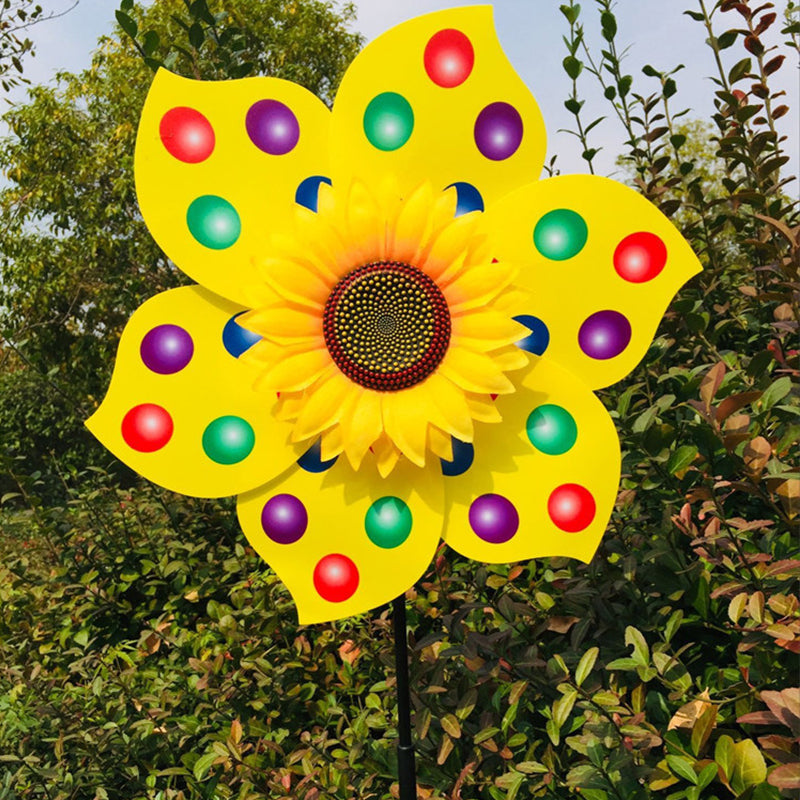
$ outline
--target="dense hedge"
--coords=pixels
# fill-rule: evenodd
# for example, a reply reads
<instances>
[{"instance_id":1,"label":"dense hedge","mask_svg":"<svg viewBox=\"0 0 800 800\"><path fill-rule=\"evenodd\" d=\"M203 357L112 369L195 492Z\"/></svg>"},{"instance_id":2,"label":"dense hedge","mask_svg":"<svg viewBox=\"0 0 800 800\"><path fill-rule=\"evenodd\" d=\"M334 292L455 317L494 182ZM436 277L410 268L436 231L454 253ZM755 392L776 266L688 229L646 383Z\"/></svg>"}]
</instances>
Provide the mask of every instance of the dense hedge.
<instances>
[{"instance_id":1,"label":"dense hedge","mask_svg":"<svg viewBox=\"0 0 800 800\"><path fill-rule=\"evenodd\" d=\"M670 108L676 78L647 68L657 93L638 95L618 56L617 27L610 2L596 0L606 46L593 62L582 47L581 10L573 2L563 7L570 51L564 66L577 85L570 103L590 166L594 155L577 88L596 78L630 140L621 157L642 192L675 217L706 266L672 305L647 356L627 381L601 393L621 435L624 475L613 519L591 564L549 558L504 567L471 564L443 546L427 574L408 595L420 797L446 800L531 798L765 800L795 796L800 783L800 689L796 688L800 636L797 442L800 435L797 338L800 225L780 172L786 161L775 125L783 102L769 87L781 55L765 50L762 39L779 22L769 7L727 0L691 9L719 60L713 140L702 140L702 126L678 127ZM31 350L8 334L2 379L15 403L0 402L3 481L7 488L0 528L0 798L301 798L305 800L396 797L396 709L389 610L328 625L299 627L286 589L243 541L230 502L188 500L135 480L89 440L72 447L82 408L45 349ZM86 366L99 358L76 323L63 352ZM63 387L40 406L60 409L52 436L32 387L36 379ZM70 98L40 95L16 118L19 131L36 121L36 103L70 103ZM102 65L130 46L114 44L99 57ZM148 19L140 17L132 36L146 43ZM783 37L796 44L799 28L788 19ZM4 331L26 322L6 313ZM6 147L6 170L22 154ZM130 302L147 287L129 283ZM226 68L224 47L213 68ZM3 192L7 212L15 185Z\"/></svg>"}]
</instances>

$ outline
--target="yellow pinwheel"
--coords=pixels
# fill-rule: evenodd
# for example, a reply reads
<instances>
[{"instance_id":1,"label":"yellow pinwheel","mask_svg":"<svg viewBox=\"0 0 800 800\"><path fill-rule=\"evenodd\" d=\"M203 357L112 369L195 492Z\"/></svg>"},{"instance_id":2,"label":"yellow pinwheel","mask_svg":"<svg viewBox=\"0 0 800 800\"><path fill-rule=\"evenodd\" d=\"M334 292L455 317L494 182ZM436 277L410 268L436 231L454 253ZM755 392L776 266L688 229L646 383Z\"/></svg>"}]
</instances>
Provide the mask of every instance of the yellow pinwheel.
<instances>
[{"instance_id":1,"label":"yellow pinwheel","mask_svg":"<svg viewBox=\"0 0 800 800\"><path fill-rule=\"evenodd\" d=\"M388 31L358 55L343 80L332 111L300 86L270 77L207 83L158 72L142 114L135 157L138 198L145 221L164 252L199 285L167 291L145 302L123 331L109 394L87 425L116 456L150 480L178 492L205 497L237 495L239 519L249 542L288 585L303 624L340 618L384 604L413 585L426 569L441 538L467 557L494 563L561 554L589 561L609 519L619 480L620 452L614 425L592 390L615 383L642 359L671 296L701 267L687 243L657 209L626 186L595 176L567 176L538 181L545 154L545 129L536 103L503 54L493 29L490 7L472 6L422 16Z\"/></svg>"}]
</instances>

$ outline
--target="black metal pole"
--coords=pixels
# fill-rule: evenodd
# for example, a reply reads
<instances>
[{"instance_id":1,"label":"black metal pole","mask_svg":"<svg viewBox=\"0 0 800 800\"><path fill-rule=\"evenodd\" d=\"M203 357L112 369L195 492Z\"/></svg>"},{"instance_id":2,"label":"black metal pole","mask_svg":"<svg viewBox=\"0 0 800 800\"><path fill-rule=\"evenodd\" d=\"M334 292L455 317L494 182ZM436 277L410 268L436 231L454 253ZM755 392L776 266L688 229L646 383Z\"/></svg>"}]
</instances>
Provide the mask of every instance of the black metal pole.
<instances>
[{"instance_id":1,"label":"black metal pole","mask_svg":"<svg viewBox=\"0 0 800 800\"><path fill-rule=\"evenodd\" d=\"M393 619L397 684L398 710L398 762L399 796L400 800L417 800L414 750L411 737L411 729L410 700L405 595L393 599Z\"/></svg>"}]
</instances>

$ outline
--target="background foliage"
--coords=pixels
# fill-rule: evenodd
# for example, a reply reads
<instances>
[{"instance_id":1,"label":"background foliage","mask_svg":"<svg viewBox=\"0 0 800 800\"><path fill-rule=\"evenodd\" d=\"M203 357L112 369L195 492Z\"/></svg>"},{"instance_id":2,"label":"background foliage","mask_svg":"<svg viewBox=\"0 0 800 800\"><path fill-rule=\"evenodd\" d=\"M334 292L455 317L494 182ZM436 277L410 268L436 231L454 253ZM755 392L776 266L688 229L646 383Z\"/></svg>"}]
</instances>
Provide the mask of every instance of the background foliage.
<instances>
[{"instance_id":1,"label":"background foliage","mask_svg":"<svg viewBox=\"0 0 800 800\"><path fill-rule=\"evenodd\" d=\"M641 192L672 216L701 256L705 269L673 303L646 358L628 380L602 393L622 438L624 476L612 523L591 565L555 558L502 567L469 563L444 548L409 597L421 797L455 800L532 798L762 800L796 796L800 783L800 723L797 516L800 511L798 357L800 228L777 121L791 100L770 89L771 76L796 60L800 23L771 5L723 0L685 5L715 56L713 119L691 121L677 104L680 70L627 75L612 0L562 5L572 95L566 100L591 171L597 122L582 115L585 92L601 92L610 106L605 124L620 124L628 140L620 161ZM0 523L0 798L304 798L385 798L396 796L394 688L389 613L302 629L284 587L244 544L229 503L181 498L134 479L83 433L82 422L106 384L118 333L132 310L146 297L183 280L150 240L136 209L131 174L134 129L152 69L162 64L193 77L216 78L261 73L288 76L329 99L360 40L346 31L351 9L316 0L238 0L234 14L216 3L170 1L141 9L123 1L116 35L102 42L88 71L30 91L29 101L6 114L13 133L0 148L7 185L1 190L0 465L4 495ZM583 26L599 26L605 43L599 54L586 48ZM777 50L763 43L778 26L783 32Z\"/></svg>"}]
</instances>

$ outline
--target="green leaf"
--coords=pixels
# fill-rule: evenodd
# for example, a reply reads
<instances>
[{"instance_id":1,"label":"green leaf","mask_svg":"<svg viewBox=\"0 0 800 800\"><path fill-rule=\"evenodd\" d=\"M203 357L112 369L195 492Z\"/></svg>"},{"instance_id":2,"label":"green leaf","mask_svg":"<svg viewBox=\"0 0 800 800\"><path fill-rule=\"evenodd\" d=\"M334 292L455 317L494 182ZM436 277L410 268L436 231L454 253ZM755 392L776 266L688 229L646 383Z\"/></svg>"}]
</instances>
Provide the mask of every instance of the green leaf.
<instances>
[{"instance_id":1,"label":"green leaf","mask_svg":"<svg viewBox=\"0 0 800 800\"><path fill-rule=\"evenodd\" d=\"M454 714L448 714L441 718L441 725L445 732L453 738L457 739L461 737L461 727L458 720Z\"/></svg>"},{"instance_id":2,"label":"green leaf","mask_svg":"<svg viewBox=\"0 0 800 800\"><path fill-rule=\"evenodd\" d=\"M648 645L642 633L637 629L631 626L627 626L625 632L625 644L633 647L633 660L639 666L647 667L650 662L650 654Z\"/></svg>"},{"instance_id":3,"label":"green leaf","mask_svg":"<svg viewBox=\"0 0 800 800\"><path fill-rule=\"evenodd\" d=\"M202 26L198 23L193 23L189 29L188 36L190 44L196 49L200 49L205 41L205 34Z\"/></svg>"},{"instance_id":4,"label":"green leaf","mask_svg":"<svg viewBox=\"0 0 800 800\"><path fill-rule=\"evenodd\" d=\"M735 760L735 744L732 738L727 735L722 735L715 745L714 760L722 770L728 780L730 780L733 773Z\"/></svg>"},{"instance_id":5,"label":"green leaf","mask_svg":"<svg viewBox=\"0 0 800 800\"><path fill-rule=\"evenodd\" d=\"M116 19L121 28L127 35L133 39L136 38L138 31L138 26L135 20L121 10L117 10L115 13Z\"/></svg>"},{"instance_id":6,"label":"green leaf","mask_svg":"<svg viewBox=\"0 0 800 800\"><path fill-rule=\"evenodd\" d=\"M752 66L751 58L744 58L734 65L729 72L728 77L729 84L734 84L750 73Z\"/></svg>"},{"instance_id":7,"label":"green leaf","mask_svg":"<svg viewBox=\"0 0 800 800\"><path fill-rule=\"evenodd\" d=\"M601 29L603 37L610 42L613 40L617 32L617 22L613 13L609 11L604 11L601 15Z\"/></svg>"},{"instance_id":8,"label":"green leaf","mask_svg":"<svg viewBox=\"0 0 800 800\"><path fill-rule=\"evenodd\" d=\"M215 761L220 757L216 753L212 752L203 755L196 761L193 768L194 779L201 780L207 775Z\"/></svg>"},{"instance_id":9,"label":"green leaf","mask_svg":"<svg viewBox=\"0 0 800 800\"><path fill-rule=\"evenodd\" d=\"M733 45L738 35L738 30L729 30L724 32L717 38L717 42L719 49L726 49Z\"/></svg>"},{"instance_id":10,"label":"green leaf","mask_svg":"<svg viewBox=\"0 0 800 800\"><path fill-rule=\"evenodd\" d=\"M733 773L730 780L732 788L739 794L743 792L748 788L756 785L766 780L767 770L766 763L756 743L749 739L735 743Z\"/></svg>"},{"instance_id":11,"label":"green leaf","mask_svg":"<svg viewBox=\"0 0 800 800\"><path fill-rule=\"evenodd\" d=\"M697 775L694 770L691 761L684 757L672 755L667 755L666 760L673 773L683 778L693 784L697 784Z\"/></svg>"},{"instance_id":12,"label":"green leaf","mask_svg":"<svg viewBox=\"0 0 800 800\"><path fill-rule=\"evenodd\" d=\"M792 379L788 376L784 376L773 382L766 390L759 401L763 409L770 409L788 395L792 388Z\"/></svg>"},{"instance_id":13,"label":"green leaf","mask_svg":"<svg viewBox=\"0 0 800 800\"><path fill-rule=\"evenodd\" d=\"M580 74L583 68L582 62L574 56L570 55L563 59L562 65L565 71L572 80L576 80Z\"/></svg>"},{"instance_id":14,"label":"green leaf","mask_svg":"<svg viewBox=\"0 0 800 800\"><path fill-rule=\"evenodd\" d=\"M672 475L688 467L694 460L699 452L697 447L693 445L682 445L670 455L667 465L667 469Z\"/></svg>"},{"instance_id":15,"label":"green leaf","mask_svg":"<svg viewBox=\"0 0 800 800\"><path fill-rule=\"evenodd\" d=\"M575 672L575 681L578 687L580 687L595 665L599 652L599 647L591 647L581 658Z\"/></svg>"}]
</instances>

